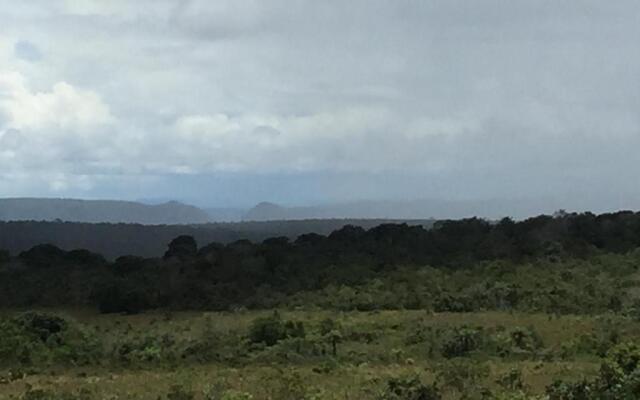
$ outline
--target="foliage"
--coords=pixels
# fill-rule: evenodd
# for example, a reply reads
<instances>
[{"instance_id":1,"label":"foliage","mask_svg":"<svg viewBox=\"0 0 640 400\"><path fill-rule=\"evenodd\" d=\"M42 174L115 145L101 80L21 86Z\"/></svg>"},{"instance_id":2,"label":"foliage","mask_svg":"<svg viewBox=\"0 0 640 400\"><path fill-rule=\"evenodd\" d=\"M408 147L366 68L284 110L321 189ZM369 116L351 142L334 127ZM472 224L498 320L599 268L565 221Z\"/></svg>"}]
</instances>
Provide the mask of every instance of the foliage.
<instances>
[{"instance_id":1,"label":"foliage","mask_svg":"<svg viewBox=\"0 0 640 400\"><path fill-rule=\"evenodd\" d=\"M289 400L304 400L309 398L309 389L298 372L292 369L286 369L284 370L278 370L275 376L269 377L268 380L271 381L270 390L270 397L274 399Z\"/></svg>"},{"instance_id":2,"label":"foliage","mask_svg":"<svg viewBox=\"0 0 640 400\"><path fill-rule=\"evenodd\" d=\"M624 316L577 316L553 317L536 314L484 313L463 315L468 324L458 325L460 314L432 314L419 311L400 311L329 313L321 311L278 310L277 314L240 310L235 313L155 313L147 315L83 315L83 322L56 314L39 312L7 313L2 318L3 334L0 338L6 356L0 368L0 392L9 386L16 393L27 385L36 383L28 396L68 396L59 398L77 399L83 387L91 388L86 399L102 398L117 399L106 395L125 384L121 376L130 376L129 386L157 376L166 377L146 388L152 391L139 399L239 398L272 399L327 399L348 397L367 399L438 398L474 400L505 399L540 400L543 389L551 399L616 399L635 398L638 388L640 351L635 343L639 326L637 322ZM618 341L601 360L593 351L576 349L560 361L561 345L579 334L597 336L607 327L616 327ZM270 347L263 341L255 343L248 339L253 328L274 322L281 338ZM340 350L334 357L329 339L340 331ZM464 356L446 358L439 350L449 347ZM31 358L26 362L18 357L26 346ZM123 389L116 398L137 398L125 394L134 389ZM300 325L305 328L303 337L293 334ZM55 383L72 381L79 389ZM545 389L544 381L562 377ZM545 353L553 354L551 359L539 356ZM474 348L470 351L459 352L459 348ZM438 350L429 354L430 345Z\"/></svg>"},{"instance_id":3,"label":"foliage","mask_svg":"<svg viewBox=\"0 0 640 400\"><path fill-rule=\"evenodd\" d=\"M56 362L75 364L95 363L102 356L102 350L100 344L92 334L73 323L55 315L33 312L26 312L11 318L0 317L0 362L26 365Z\"/></svg>"},{"instance_id":4,"label":"foliage","mask_svg":"<svg viewBox=\"0 0 640 400\"><path fill-rule=\"evenodd\" d=\"M252 400L253 396L249 393L235 390L229 390L225 392L224 392L220 400Z\"/></svg>"},{"instance_id":5,"label":"foliage","mask_svg":"<svg viewBox=\"0 0 640 400\"><path fill-rule=\"evenodd\" d=\"M499 376L496 382L503 388L512 391L517 391L525 389L525 383L524 385L522 370L517 368L511 368L506 372Z\"/></svg>"},{"instance_id":6,"label":"foliage","mask_svg":"<svg viewBox=\"0 0 640 400\"><path fill-rule=\"evenodd\" d=\"M567 382L559 380L556 380L545 390L549 400L588 400L596 398L589 383L585 381L573 382Z\"/></svg>"},{"instance_id":7,"label":"foliage","mask_svg":"<svg viewBox=\"0 0 640 400\"><path fill-rule=\"evenodd\" d=\"M281 340L288 338L301 338L305 336L304 326L301 322L287 321L283 321L278 313L275 313L269 317L259 318L253 321L250 328L249 337L250 341L254 343L262 343L268 346L273 346Z\"/></svg>"},{"instance_id":8,"label":"foliage","mask_svg":"<svg viewBox=\"0 0 640 400\"><path fill-rule=\"evenodd\" d=\"M476 361L461 359L455 359L438 365L436 372L438 380L442 386L451 388L461 393L470 393L475 391L479 391L478 383L482 380L489 376L489 369L487 365Z\"/></svg>"},{"instance_id":9,"label":"foliage","mask_svg":"<svg viewBox=\"0 0 640 400\"><path fill-rule=\"evenodd\" d=\"M439 400L442 398L439 390L435 385L429 385L422 383L418 377L400 377L398 378L391 378L386 382L386 386L378 398L380 400Z\"/></svg>"},{"instance_id":10,"label":"foliage","mask_svg":"<svg viewBox=\"0 0 640 400\"><path fill-rule=\"evenodd\" d=\"M294 241L284 237L269 238L260 243L243 240L209 244L198 249L195 234L176 233L173 240L160 236L170 242L164 258L120 257L111 263L99 255L85 250L66 251L50 244L37 245L13 258L2 255L2 264L20 267L0 267L0 303L9 306L94 306L107 313L136 313L155 308L230 310L240 307L259 309L278 307L312 306L334 310L431 309L437 312L473 312L487 310L541 312L560 314L600 313L634 313L633 299L620 290L621 278L637 272L639 253L632 252L640 245L640 213L620 212L611 214L559 214L554 217L541 216L518 222L506 220L495 223L475 218L456 221L439 221L431 229L405 224L384 224L368 229L347 225L327 235L305 235Z\"/></svg>"},{"instance_id":11,"label":"foliage","mask_svg":"<svg viewBox=\"0 0 640 400\"><path fill-rule=\"evenodd\" d=\"M35 389L31 387L28 387L25 393L21 396L20 400L89 400L94 398L91 392L85 389L80 389L74 392L43 389Z\"/></svg>"},{"instance_id":12,"label":"foliage","mask_svg":"<svg viewBox=\"0 0 640 400\"><path fill-rule=\"evenodd\" d=\"M547 388L547 394L551 400L596 399L634 399L640 397L640 347L634 342L620 343L610 350L600 369L598 377L592 381L569 382L557 381Z\"/></svg>"},{"instance_id":13,"label":"foliage","mask_svg":"<svg viewBox=\"0 0 640 400\"><path fill-rule=\"evenodd\" d=\"M449 358L466 356L471 352L478 349L481 345L482 335L480 329L467 327L453 329L449 334L449 336L443 344L441 352L444 357Z\"/></svg>"},{"instance_id":14,"label":"foliage","mask_svg":"<svg viewBox=\"0 0 640 400\"><path fill-rule=\"evenodd\" d=\"M185 388L182 385L176 384L172 385L167 395L167 400L195 400L195 393L192 391Z\"/></svg>"}]
</instances>

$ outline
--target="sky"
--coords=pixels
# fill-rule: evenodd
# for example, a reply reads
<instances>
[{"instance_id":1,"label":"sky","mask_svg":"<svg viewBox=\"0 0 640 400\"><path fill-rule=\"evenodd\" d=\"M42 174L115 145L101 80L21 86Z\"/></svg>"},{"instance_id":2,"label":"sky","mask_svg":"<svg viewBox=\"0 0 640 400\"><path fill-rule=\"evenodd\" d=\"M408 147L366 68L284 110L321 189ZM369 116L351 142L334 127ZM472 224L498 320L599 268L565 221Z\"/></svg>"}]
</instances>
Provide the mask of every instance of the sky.
<instances>
[{"instance_id":1,"label":"sky","mask_svg":"<svg viewBox=\"0 0 640 400\"><path fill-rule=\"evenodd\" d=\"M640 188L637 171L640 163L640 3L635 0L601 1L523 0L349 0L261 0L17 1L0 0L0 197L26 196L125 199L175 199L212 207L246 207L265 200L296 206L359 200L557 198L568 208L640 208Z\"/></svg>"}]
</instances>

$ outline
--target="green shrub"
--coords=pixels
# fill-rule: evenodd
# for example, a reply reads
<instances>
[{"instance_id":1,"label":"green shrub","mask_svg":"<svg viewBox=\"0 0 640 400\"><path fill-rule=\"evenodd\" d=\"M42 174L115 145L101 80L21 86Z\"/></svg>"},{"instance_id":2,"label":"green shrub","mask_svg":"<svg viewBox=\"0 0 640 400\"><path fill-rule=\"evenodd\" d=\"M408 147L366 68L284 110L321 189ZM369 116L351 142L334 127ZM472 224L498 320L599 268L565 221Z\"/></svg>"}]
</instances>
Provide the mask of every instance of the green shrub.
<instances>
[{"instance_id":1,"label":"green shrub","mask_svg":"<svg viewBox=\"0 0 640 400\"><path fill-rule=\"evenodd\" d=\"M171 335L167 334L160 336L151 334L141 337L136 337L129 339L117 344L115 348L115 354L118 360L126 364L134 363L143 363L167 361L173 361L176 357L175 340Z\"/></svg>"},{"instance_id":2,"label":"green shrub","mask_svg":"<svg viewBox=\"0 0 640 400\"><path fill-rule=\"evenodd\" d=\"M100 360L103 354L102 346L95 336L76 324L55 315L43 313L27 312L11 318L0 318L0 362L11 364L20 364L24 365L35 364L42 365L53 362L58 362L76 364L87 364Z\"/></svg>"},{"instance_id":3,"label":"green shrub","mask_svg":"<svg viewBox=\"0 0 640 400\"><path fill-rule=\"evenodd\" d=\"M418 377L403 377L401 378L392 378L387 381L385 387L380 395L378 396L378 400L440 400L442 397L438 388L434 385L423 384Z\"/></svg>"},{"instance_id":4,"label":"green shrub","mask_svg":"<svg viewBox=\"0 0 640 400\"><path fill-rule=\"evenodd\" d=\"M79 389L74 392L61 391L57 390L39 389L33 389L32 387L28 386L26 391L20 396L20 400L92 400L92 393L87 389Z\"/></svg>"},{"instance_id":5,"label":"green shrub","mask_svg":"<svg viewBox=\"0 0 640 400\"><path fill-rule=\"evenodd\" d=\"M640 398L640 347L633 342L619 344L610 351L601 366L598 377L594 381L566 382L557 380L545 390L550 400L584 400L635 399Z\"/></svg>"},{"instance_id":6,"label":"green shrub","mask_svg":"<svg viewBox=\"0 0 640 400\"><path fill-rule=\"evenodd\" d=\"M512 391L523 390L525 386L523 379L522 371L517 368L511 368L511 369L499 376L496 382L500 386L505 389L512 390Z\"/></svg>"},{"instance_id":7,"label":"green shrub","mask_svg":"<svg viewBox=\"0 0 640 400\"><path fill-rule=\"evenodd\" d=\"M454 389L460 393L465 393L475 391L472 389L479 389L478 383L489 376L490 371L488 366L477 362L464 359L455 359L438 365L436 372L437 380L442 387L446 387Z\"/></svg>"},{"instance_id":8,"label":"green shrub","mask_svg":"<svg viewBox=\"0 0 640 400\"><path fill-rule=\"evenodd\" d=\"M254 343L262 343L268 346L272 346L285 337L284 325L279 315L275 314L273 316L255 319L252 323L250 328L249 337L250 341Z\"/></svg>"},{"instance_id":9,"label":"green shrub","mask_svg":"<svg viewBox=\"0 0 640 400\"><path fill-rule=\"evenodd\" d=\"M219 352L221 347L221 340L217 333L213 330L212 321L210 317L205 318L205 325L201 337L191 341L182 352L182 359L193 359L199 362L205 363L207 362L218 361L221 357Z\"/></svg>"},{"instance_id":10,"label":"green shrub","mask_svg":"<svg viewBox=\"0 0 640 400\"><path fill-rule=\"evenodd\" d=\"M319 327L319 331L320 335L326 335L335 330L340 330L340 326L338 322L331 318L325 318L320 322Z\"/></svg>"},{"instance_id":11,"label":"green shrub","mask_svg":"<svg viewBox=\"0 0 640 400\"><path fill-rule=\"evenodd\" d=\"M270 398L281 400L304 400L309 398L309 390L304 380L298 372L292 369L288 369L284 370L279 370L275 377L268 378L267 384L269 388Z\"/></svg>"},{"instance_id":12,"label":"green shrub","mask_svg":"<svg viewBox=\"0 0 640 400\"><path fill-rule=\"evenodd\" d=\"M634 383L630 378L636 379L640 374L640 346L634 342L630 342L620 344L611 349L607 355L607 357L601 366L598 385L602 388L611 388L617 386L621 386L640 383L640 381Z\"/></svg>"},{"instance_id":13,"label":"green shrub","mask_svg":"<svg viewBox=\"0 0 640 400\"><path fill-rule=\"evenodd\" d=\"M26 333L39 337L41 341L46 342L53 337L67 329L67 322L62 318L55 315L35 312L26 312L15 317L14 317L13 321L24 329Z\"/></svg>"},{"instance_id":14,"label":"green shrub","mask_svg":"<svg viewBox=\"0 0 640 400\"><path fill-rule=\"evenodd\" d=\"M249 336L249 340L253 343L262 343L268 346L272 346L286 338L303 338L305 335L305 330L302 322L287 321L283 321L278 313L275 313L271 316L262 318L258 318L253 321L250 327Z\"/></svg>"},{"instance_id":15,"label":"green shrub","mask_svg":"<svg viewBox=\"0 0 640 400\"><path fill-rule=\"evenodd\" d=\"M491 340L492 345L495 346L495 351L499 356L504 357L515 354L525 355L529 356L532 354L537 352L543 348L543 342L540 336L533 327L524 328L520 327L515 327L510 329L501 331L496 334L492 335Z\"/></svg>"},{"instance_id":16,"label":"green shrub","mask_svg":"<svg viewBox=\"0 0 640 400\"><path fill-rule=\"evenodd\" d=\"M339 363L333 358L328 358L328 359L324 361L319 365L312 368L312 371L319 374L329 374L333 372L339 368Z\"/></svg>"},{"instance_id":17,"label":"green shrub","mask_svg":"<svg viewBox=\"0 0 640 400\"><path fill-rule=\"evenodd\" d=\"M549 400L588 400L596 398L590 383L585 381L573 382L567 382L559 380L555 380L551 385L546 388L546 394Z\"/></svg>"},{"instance_id":18,"label":"green shrub","mask_svg":"<svg viewBox=\"0 0 640 400\"><path fill-rule=\"evenodd\" d=\"M442 355L446 358L462 357L466 356L471 352L478 349L480 347L482 338L481 335L481 329L466 327L462 327L460 328L455 328L449 332L448 336L443 343L441 351Z\"/></svg>"},{"instance_id":19,"label":"green shrub","mask_svg":"<svg viewBox=\"0 0 640 400\"><path fill-rule=\"evenodd\" d=\"M471 297L459 295L456 296L452 295L446 294L437 298L433 303L434 311L439 312L452 312L456 313L471 312L477 310L473 300Z\"/></svg>"},{"instance_id":20,"label":"green shrub","mask_svg":"<svg viewBox=\"0 0 640 400\"><path fill-rule=\"evenodd\" d=\"M167 395L167 400L193 400L195 397L195 392L192 391L185 388L181 385L172 385Z\"/></svg>"},{"instance_id":21,"label":"green shrub","mask_svg":"<svg viewBox=\"0 0 640 400\"><path fill-rule=\"evenodd\" d=\"M223 393L221 398L219 399L222 400L252 400L253 396L249 393L235 390L228 390Z\"/></svg>"},{"instance_id":22,"label":"green shrub","mask_svg":"<svg viewBox=\"0 0 640 400\"><path fill-rule=\"evenodd\" d=\"M534 328L530 327L526 328L516 327L509 331L510 338L513 344L517 349L527 351L534 351L543 347L543 343L541 337Z\"/></svg>"}]
</instances>

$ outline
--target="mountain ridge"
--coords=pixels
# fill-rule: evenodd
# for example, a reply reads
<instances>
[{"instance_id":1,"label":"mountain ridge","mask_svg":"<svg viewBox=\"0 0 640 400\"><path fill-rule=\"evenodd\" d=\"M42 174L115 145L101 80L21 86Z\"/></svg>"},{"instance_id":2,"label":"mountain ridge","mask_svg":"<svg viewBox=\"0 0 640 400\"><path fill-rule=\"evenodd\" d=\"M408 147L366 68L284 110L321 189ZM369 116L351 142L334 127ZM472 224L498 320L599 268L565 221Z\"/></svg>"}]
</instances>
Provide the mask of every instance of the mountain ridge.
<instances>
[{"instance_id":1,"label":"mountain ridge","mask_svg":"<svg viewBox=\"0 0 640 400\"><path fill-rule=\"evenodd\" d=\"M508 216L519 219L541 214L549 214L563 207L560 201L533 199L453 200L424 199L415 200L367 200L312 206L293 206L289 207L270 202L261 202L245 213L242 221L261 221L352 218L357 219L398 219L402 220L423 219L455 219L476 217L496 219Z\"/></svg>"},{"instance_id":2,"label":"mountain ridge","mask_svg":"<svg viewBox=\"0 0 640 400\"><path fill-rule=\"evenodd\" d=\"M117 200L90 200L63 198L16 197L0 199L0 221L61 221L95 223L135 223L147 225L186 224L209 223L211 219L208 213L200 208L175 201L170 201L160 204L145 204L133 201Z\"/></svg>"}]
</instances>

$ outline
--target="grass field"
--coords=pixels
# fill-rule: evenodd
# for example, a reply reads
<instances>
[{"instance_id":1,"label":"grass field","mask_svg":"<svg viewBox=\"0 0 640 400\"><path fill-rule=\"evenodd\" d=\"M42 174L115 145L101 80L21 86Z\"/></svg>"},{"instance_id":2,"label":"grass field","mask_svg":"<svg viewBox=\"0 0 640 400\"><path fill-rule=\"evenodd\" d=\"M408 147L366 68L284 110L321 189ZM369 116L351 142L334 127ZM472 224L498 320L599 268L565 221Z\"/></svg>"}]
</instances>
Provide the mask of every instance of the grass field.
<instances>
[{"instance_id":1,"label":"grass field","mask_svg":"<svg viewBox=\"0 0 640 400\"><path fill-rule=\"evenodd\" d=\"M389 399L389 382L396 378L408 380L416 377L426 385L436 384L444 398L514 398L544 394L545 388L557 379L577 380L596 376L602 360L596 349L602 348L602 353L615 344L640 338L640 324L628 318L611 315L591 316L558 316L492 312L461 314L396 311L367 312L279 311L275 319L273 311L224 313L162 312L133 315L104 315L82 310L58 310L52 314L61 315L94 343L90 360L75 361L49 354L18 365L4 359L0 375L0 397L38 399L57 393L71 399L192 399ZM282 338L271 346L255 338L256 322L274 320L302 322L304 336ZM18 315L19 311L3 311L3 319ZM322 328L331 320L332 331Z\"/></svg>"}]
</instances>

